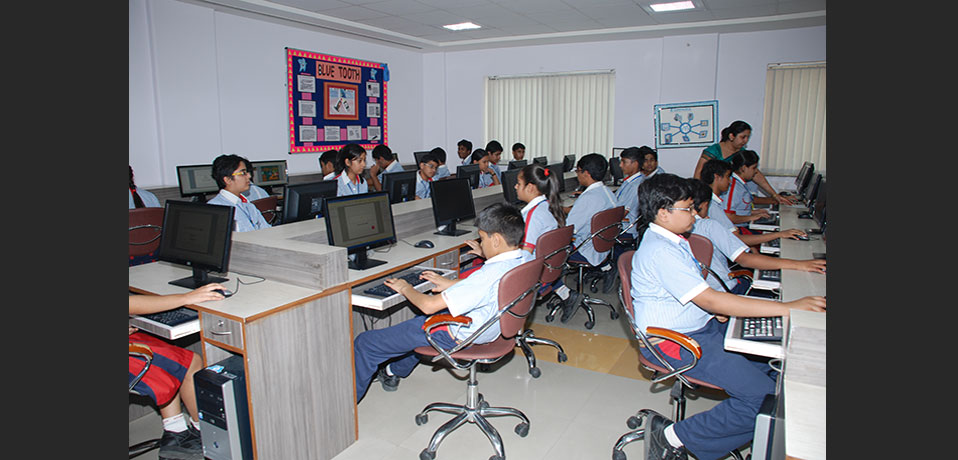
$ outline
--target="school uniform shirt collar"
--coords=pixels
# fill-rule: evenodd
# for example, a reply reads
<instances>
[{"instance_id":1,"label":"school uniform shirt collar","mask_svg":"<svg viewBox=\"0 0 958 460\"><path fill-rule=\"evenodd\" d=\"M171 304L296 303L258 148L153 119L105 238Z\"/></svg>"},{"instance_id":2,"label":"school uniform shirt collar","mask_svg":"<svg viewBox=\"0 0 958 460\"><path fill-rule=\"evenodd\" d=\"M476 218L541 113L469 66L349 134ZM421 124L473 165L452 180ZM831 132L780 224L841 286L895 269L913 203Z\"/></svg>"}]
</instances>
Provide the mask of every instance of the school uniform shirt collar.
<instances>
[{"instance_id":1,"label":"school uniform shirt collar","mask_svg":"<svg viewBox=\"0 0 958 460\"><path fill-rule=\"evenodd\" d=\"M654 223L650 223L649 228L652 231L664 237L670 241L676 244L680 244L684 238L680 237L679 235L675 234L668 230Z\"/></svg>"},{"instance_id":2,"label":"school uniform shirt collar","mask_svg":"<svg viewBox=\"0 0 958 460\"><path fill-rule=\"evenodd\" d=\"M485 264L487 264L521 257L523 250L521 249L516 249L505 252L493 257L486 260Z\"/></svg>"},{"instance_id":3,"label":"school uniform shirt collar","mask_svg":"<svg viewBox=\"0 0 958 460\"><path fill-rule=\"evenodd\" d=\"M526 213L532 210L537 205L541 202L546 200L546 197L543 195L539 195L532 199L527 205L522 208L521 213L522 215L526 215Z\"/></svg>"},{"instance_id":4,"label":"school uniform shirt collar","mask_svg":"<svg viewBox=\"0 0 958 460\"><path fill-rule=\"evenodd\" d=\"M600 181L596 181L587 187L583 192L583 193L587 192L592 189L598 188L604 186L604 184Z\"/></svg>"},{"instance_id":5,"label":"school uniform shirt collar","mask_svg":"<svg viewBox=\"0 0 958 460\"><path fill-rule=\"evenodd\" d=\"M712 195L712 201L713 201L720 205L723 203L723 200L713 192Z\"/></svg>"},{"instance_id":6,"label":"school uniform shirt collar","mask_svg":"<svg viewBox=\"0 0 958 460\"><path fill-rule=\"evenodd\" d=\"M350 180L348 175L344 170L339 176L337 176L338 180L340 180L343 184L357 186L360 182L360 177L361 176L357 175L357 180L354 182Z\"/></svg>"},{"instance_id":7,"label":"school uniform shirt collar","mask_svg":"<svg viewBox=\"0 0 958 460\"><path fill-rule=\"evenodd\" d=\"M230 192L225 189L221 189L218 194L222 196L233 205L240 203L249 202L245 198L241 198L241 196L237 196Z\"/></svg>"},{"instance_id":8,"label":"school uniform shirt collar","mask_svg":"<svg viewBox=\"0 0 958 460\"><path fill-rule=\"evenodd\" d=\"M641 172L637 172L627 177L623 180L623 184L634 180L641 176L642 176Z\"/></svg>"},{"instance_id":9,"label":"school uniform shirt collar","mask_svg":"<svg viewBox=\"0 0 958 460\"><path fill-rule=\"evenodd\" d=\"M732 174L731 174L734 179L742 183L743 184L745 184L745 182L740 176L733 172Z\"/></svg>"},{"instance_id":10,"label":"school uniform shirt collar","mask_svg":"<svg viewBox=\"0 0 958 460\"><path fill-rule=\"evenodd\" d=\"M654 170L649 174L645 177L647 178L651 177L656 174L659 170L658 166L655 170Z\"/></svg>"}]
</instances>

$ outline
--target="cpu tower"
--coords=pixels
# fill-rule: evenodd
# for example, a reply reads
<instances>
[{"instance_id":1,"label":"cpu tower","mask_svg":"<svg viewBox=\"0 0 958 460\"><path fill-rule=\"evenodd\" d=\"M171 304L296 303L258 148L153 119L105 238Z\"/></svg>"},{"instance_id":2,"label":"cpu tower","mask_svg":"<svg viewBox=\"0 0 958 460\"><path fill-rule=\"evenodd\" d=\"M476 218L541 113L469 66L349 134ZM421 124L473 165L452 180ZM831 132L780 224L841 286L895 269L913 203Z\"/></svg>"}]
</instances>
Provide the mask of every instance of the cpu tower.
<instances>
[{"instance_id":1,"label":"cpu tower","mask_svg":"<svg viewBox=\"0 0 958 460\"><path fill-rule=\"evenodd\" d=\"M243 356L235 355L194 373L194 382L199 415L203 448L205 457L212 460L248 460L253 458Z\"/></svg>"}]
</instances>

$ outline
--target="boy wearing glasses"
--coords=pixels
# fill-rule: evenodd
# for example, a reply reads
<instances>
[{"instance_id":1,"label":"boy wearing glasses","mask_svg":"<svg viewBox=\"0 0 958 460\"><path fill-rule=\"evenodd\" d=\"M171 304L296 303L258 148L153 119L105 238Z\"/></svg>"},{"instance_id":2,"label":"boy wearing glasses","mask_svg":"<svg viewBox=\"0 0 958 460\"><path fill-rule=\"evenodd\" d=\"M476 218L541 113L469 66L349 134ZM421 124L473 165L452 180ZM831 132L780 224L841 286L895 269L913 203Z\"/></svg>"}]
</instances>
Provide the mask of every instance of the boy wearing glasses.
<instances>
[{"instance_id":1,"label":"boy wearing glasses","mask_svg":"<svg viewBox=\"0 0 958 460\"><path fill-rule=\"evenodd\" d=\"M766 362L753 361L742 354L724 351L724 336L728 325L726 317L788 316L790 308L820 312L825 312L825 298L816 296L806 297L789 302L778 302L739 296L711 289L704 279L687 240L681 235L692 230L695 219L692 188L689 181L672 174L662 173L648 178L638 188L639 216L643 237L632 259L631 290L635 314L633 328L644 332L650 327L660 327L684 334L699 344L702 352L697 365L683 374L722 387L730 396L711 409L676 422L652 410L645 423L645 459L686 459L689 451L698 459L719 459L752 439L756 415L765 396L775 391L775 373ZM688 351L668 340L655 345L657 353L676 368L688 365L694 359ZM659 362L646 348L639 351L653 362Z\"/></svg>"},{"instance_id":2,"label":"boy wearing glasses","mask_svg":"<svg viewBox=\"0 0 958 460\"><path fill-rule=\"evenodd\" d=\"M256 230L271 227L265 220L260 211L242 193L250 189L251 179L251 173L247 168L248 160L237 155L221 155L215 159L212 165L212 175L219 189L219 193L206 203L211 204L231 206L236 208L234 215L234 231L241 232Z\"/></svg>"},{"instance_id":3,"label":"boy wearing glasses","mask_svg":"<svg viewBox=\"0 0 958 460\"><path fill-rule=\"evenodd\" d=\"M421 199L430 198L431 190L429 184L433 179L436 174L439 165L438 160L431 152L422 156L419 165L419 170L417 174L416 191L415 190L416 199Z\"/></svg>"}]
</instances>

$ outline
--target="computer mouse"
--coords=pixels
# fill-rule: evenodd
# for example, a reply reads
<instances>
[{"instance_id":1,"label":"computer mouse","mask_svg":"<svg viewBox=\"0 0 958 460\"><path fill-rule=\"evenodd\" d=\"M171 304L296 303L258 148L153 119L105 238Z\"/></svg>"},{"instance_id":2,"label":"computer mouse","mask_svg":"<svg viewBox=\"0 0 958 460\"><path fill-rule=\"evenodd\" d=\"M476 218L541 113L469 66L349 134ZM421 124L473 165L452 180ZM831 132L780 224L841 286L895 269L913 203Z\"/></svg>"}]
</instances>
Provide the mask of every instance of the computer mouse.
<instances>
[{"instance_id":1,"label":"computer mouse","mask_svg":"<svg viewBox=\"0 0 958 460\"><path fill-rule=\"evenodd\" d=\"M432 241L428 240L422 240L418 242L414 245L414 246L418 248L434 248L434 244Z\"/></svg>"},{"instance_id":2,"label":"computer mouse","mask_svg":"<svg viewBox=\"0 0 958 460\"><path fill-rule=\"evenodd\" d=\"M229 297L233 295L233 292L229 290L219 289L215 289L212 291L219 293L225 297Z\"/></svg>"},{"instance_id":3,"label":"computer mouse","mask_svg":"<svg viewBox=\"0 0 958 460\"><path fill-rule=\"evenodd\" d=\"M809 237L806 235L796 235L796 237L798 240L805 241L809 241Z\"/></svg>"}]
</instances>

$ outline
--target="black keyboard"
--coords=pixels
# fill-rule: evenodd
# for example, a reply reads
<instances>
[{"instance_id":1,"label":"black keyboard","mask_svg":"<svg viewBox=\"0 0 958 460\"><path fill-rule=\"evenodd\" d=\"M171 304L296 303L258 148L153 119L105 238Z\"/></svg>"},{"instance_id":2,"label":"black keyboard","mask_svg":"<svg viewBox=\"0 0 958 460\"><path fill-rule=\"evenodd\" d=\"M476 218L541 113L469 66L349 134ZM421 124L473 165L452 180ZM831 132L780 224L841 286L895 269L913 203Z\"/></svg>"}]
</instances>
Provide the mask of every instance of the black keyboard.
<instances>
[{"instance_id":1,"label":"black keyboard","mask_svg":"<svg viewBox=\"0 0 958 460\"><path fill-rule=\"evenodd\" d=\"M777 238L766 243L769 247L778 248L780 248L780 238Z\"/></svg>"},{"instance_id":2,"label":"black keyboard","mask_svg":"<svg viewBox=\"0 0 958 460\"><path fill-rule=\"evenodd\" d=\"M759 270L759 279L767 281L781 281L781 269L770 269L768 270Z\"/></svg>"},{"instance_id":3,"label":"black keyboard","mask_svg":"<svg viewBox=\"0 0 958 460\"><path fill-rule=\"evenodd\" d=\"M752 317L740 318L741 322L741 336L743 339L760 341L781 341L783 334L783 318L779 316L774 317Z\"/></svg>"},{"instance_id":4,"label":"black keyboard","mask_svg":"<svg viewBox=\"0 0 958 460\"><path fill-rule=\"evenodd\" d=\"M198 312L185 307L179 307L179 308L151 314L139 315L143 317L172 327L198 318Z\"/></svg>"},{"instance_id":5,"label":"black keyboard","mask_svg":"<svg viewBox=\"0 0 958 460\"><path fill-rule=\"evenodd\" d=\"M367 294L382 297L389 297L397 292L383 283L380 283L375 286L363 290L363 294ZM386 276L389 278L396 278L406 280L410 285L415 286L428 282L428 281L419 278L420 274L424 271L416 270L396 276L392 275Z\"/></svg>"},{"instance_id":6,"label":"black keyboard","mask_svg":"<svg viewBox=\"0 0 958 460\"><path fill-rule=\"evenodd\" d=\"M778 215L774 215L768 218L762 218L755 221L754 220L754 224L761 225L777 225L779 224L779 220Z\"/></svg>"}]
</instances>

